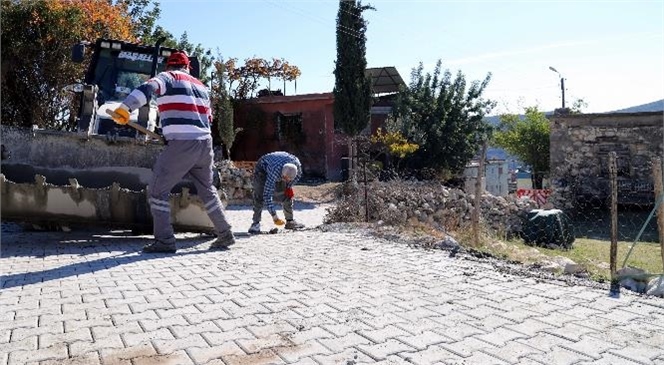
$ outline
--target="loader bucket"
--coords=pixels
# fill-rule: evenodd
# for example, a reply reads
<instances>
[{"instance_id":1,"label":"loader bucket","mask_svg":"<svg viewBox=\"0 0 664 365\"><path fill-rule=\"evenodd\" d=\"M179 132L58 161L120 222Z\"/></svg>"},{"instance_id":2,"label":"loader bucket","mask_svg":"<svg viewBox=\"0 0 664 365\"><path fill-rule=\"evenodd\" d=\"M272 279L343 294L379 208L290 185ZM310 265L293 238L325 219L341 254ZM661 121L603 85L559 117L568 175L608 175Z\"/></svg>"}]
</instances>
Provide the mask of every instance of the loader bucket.
<instances>
[{"instance_id":1,"label":"loader bucket","mask_svg":"<svg viewBox=\"0 0 664 365\"><path fill-rule=\"evenodd\" d=\"M152 222L147 193L152 175L151 168L163 146L159 144L130 138L121 138L109 144L102 136L84 136L75 133L51 131L38 131L2 126L2 144L6 159L2 160L0 183L2 220L42 224L76 225L80 224L151 231ZM212 225L199 198L195 194L195 190L190 182L184 181L174 188L170 197L172 220L175 229L179 231L211 232Z\"/></svg>"}]
</instances>

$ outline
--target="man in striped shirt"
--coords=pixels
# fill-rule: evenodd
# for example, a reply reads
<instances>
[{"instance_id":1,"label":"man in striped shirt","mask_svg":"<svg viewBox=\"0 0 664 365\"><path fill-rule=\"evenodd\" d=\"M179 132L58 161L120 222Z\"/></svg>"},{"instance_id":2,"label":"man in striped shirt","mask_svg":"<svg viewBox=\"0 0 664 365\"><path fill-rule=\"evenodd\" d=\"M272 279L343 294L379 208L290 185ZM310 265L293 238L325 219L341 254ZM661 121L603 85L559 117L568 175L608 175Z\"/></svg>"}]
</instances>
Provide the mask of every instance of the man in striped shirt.
<instances>
[{"instance_id":1,"label":"man in striped shirt","mask_svg":"<svg viewBox=\"0 0 664 365\"><path fill-rule=\"evenodd\" d=\"M154 165L152 182L149 187L149 199L153 221L153 230L155 241L148 244L143 248L143 252L165 252L174 253L176 249L176 241L170 217L169 193L188 173L194 183L198 194L214 226L217 238L209 249L222 249L234 244L235 240L216 189L213 185L213 152L210 125L212 118L208 89L204 84L189 74L190 62L186 54L177 51L168 58L166 70L147 81L131 92L113 114L113 118L116 123L123 125L129 123L131 111L138 109L149 101L152 95L156 95L162 131L167 144Z\"/></svg>"},{"instance_id":2,"label":"man in striped shirt","mask_svg":"<svg viewBox=\"0 0 664 365\"><path fill-rule=\"evenodd\" d=\"M253 173L253 207L254 211L252 224L248 231L251 234L257 234L261 232L260 223L263 206L266 205L268 211L276 225L285 225L284 228L293 230L304 228L303 225L294 220L293 211L293 199L294 195L292 187L302 177L302 168L299 159L295 156L287 152L279 151L266 154L258 160ZM276 196L281 202L286 222L280 219L275 209L272 196Z\"/></svg>"}]
</instances>

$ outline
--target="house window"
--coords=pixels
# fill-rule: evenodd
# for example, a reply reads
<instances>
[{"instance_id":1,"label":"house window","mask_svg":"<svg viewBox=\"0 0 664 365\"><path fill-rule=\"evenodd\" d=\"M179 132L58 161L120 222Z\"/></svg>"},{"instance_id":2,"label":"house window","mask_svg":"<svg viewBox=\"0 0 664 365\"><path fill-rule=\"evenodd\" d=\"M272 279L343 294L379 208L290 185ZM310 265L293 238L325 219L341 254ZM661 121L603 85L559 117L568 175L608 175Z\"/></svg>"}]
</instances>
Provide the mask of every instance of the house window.
<instances>
[{"instance_id":1,"label":"house window","mask_svg":"<svg viewBox=\"0 0 664 365\"><path fill-rule=\"evenodd\" d=\"M276 136L279 141L289 141L297 143L302 141L304 137L302 125L302 113L294 113L284 114L278 112L276 116Z\"/></svg>"}]
</instances>

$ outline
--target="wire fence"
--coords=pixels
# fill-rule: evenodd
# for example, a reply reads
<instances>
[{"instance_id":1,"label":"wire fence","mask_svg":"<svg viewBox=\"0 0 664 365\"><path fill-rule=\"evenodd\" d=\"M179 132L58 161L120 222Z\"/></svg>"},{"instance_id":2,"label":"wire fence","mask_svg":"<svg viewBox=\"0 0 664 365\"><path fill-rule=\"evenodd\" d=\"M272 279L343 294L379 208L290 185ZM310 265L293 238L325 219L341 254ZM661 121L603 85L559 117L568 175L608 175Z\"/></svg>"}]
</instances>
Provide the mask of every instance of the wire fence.
<instances>
[{"instance_id":1,"label":"wire fence","mask_svg":"<svg viewBox=\"0 0 664 365\"><path fill-rule=\"evenodd\" d=\"M359 183L350 201L355 208L344 211L342 219L369 221L389 220L390 215L397 217L396 223L417 221L450 231L464 232L469 243L477 247L487 240L487 233L495 238L508 237L513 232L527 244L556 249L572 249L575 242L596 247L600 255L587 261L597 260L605 263L611 259L611 274L624 267L641 267L653 275L664 272L664 225L664 203L658 210L658 192L657 180L662 181L661 160L651 161L648 165L660 168L652 168L647 177L642 174L635 178L624 166L629 164L610 152L600 168L590 169L594 174L558 177L555 181L548 176L543 176L543 183L538 190L531 187L513 187L509 195L501 198L507 205L488 195L484 188L490 184L482 166L478 170L481 176L476 177L473 184L462 184L465 191L458 193L451 187L447 190L419 190L421 185L406 185L403 181L415 181L416 176L402 176L393 180L381 164L376 164L376 158L357 141L351 163L352 172L350 178ZM392 192L385 189L385 184L379 185L381 181L391 186L414 191ZM386 194L408 195L409 199L378 197ZM422 194L434 195L432 200L411 195L416 190ZM505 217L519 215L522 223L515 226L515 221ZM445 194L464 194L464 198L454 200ZM528 204L515 204L520 201L528 201Z\"/></svg>"}]
</instances>

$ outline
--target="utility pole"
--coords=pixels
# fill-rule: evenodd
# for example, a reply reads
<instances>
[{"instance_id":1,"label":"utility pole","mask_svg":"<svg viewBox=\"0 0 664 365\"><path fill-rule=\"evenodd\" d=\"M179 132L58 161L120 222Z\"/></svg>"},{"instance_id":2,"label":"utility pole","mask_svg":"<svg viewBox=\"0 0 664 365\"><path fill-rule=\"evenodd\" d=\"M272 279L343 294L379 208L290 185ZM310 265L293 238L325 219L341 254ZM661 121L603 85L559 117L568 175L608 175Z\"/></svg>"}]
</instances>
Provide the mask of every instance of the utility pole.
<instances>
[{"instance_id":1,"label":"utility pole","mask_svg":"<svg viewBox=\"0 0 664 365\"><path fill-rule=\"evenodd\" d=\"M549 69L555 72L559 75L560 79L562 96L562 109L565 109L565 91L564 80L563 76L554 68L555 67L549 66Z\"/></svg>"}]
</instances>

